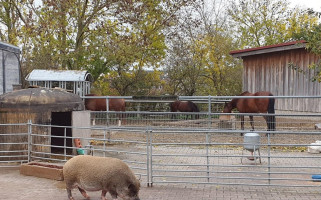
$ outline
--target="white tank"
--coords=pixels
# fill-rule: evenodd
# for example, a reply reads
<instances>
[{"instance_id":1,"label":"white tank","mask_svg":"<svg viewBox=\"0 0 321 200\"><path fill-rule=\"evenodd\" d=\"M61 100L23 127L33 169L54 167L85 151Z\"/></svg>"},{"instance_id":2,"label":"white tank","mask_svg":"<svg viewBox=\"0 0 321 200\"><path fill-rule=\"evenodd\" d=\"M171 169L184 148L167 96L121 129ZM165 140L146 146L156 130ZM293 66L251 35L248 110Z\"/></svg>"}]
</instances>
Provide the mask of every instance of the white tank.
<instances>
[{"instance_id":1,"label":"white tank","mask_svg":"<svg viewBox=\"0 0 321 200\"><path fill-rule=\"evenodd\" d=\"M252 152L255 150L257 150L261 147L257 145L261 144L260 143L260 135L256 133L246 133L244 136L244 149L245 149Z\"/></svg>"}]
</instances>

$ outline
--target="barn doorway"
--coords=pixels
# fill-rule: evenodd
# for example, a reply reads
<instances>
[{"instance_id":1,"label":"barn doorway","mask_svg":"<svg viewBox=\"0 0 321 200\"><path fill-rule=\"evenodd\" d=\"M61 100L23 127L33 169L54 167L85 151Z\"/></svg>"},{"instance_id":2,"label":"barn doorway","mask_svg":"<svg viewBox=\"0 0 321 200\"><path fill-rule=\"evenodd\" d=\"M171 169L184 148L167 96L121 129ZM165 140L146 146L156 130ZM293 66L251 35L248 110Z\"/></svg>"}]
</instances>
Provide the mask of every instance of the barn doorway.
<instances>
[{"instance_id":1,"label":"barn doorway","mask_svg":"<svg viewBox=\"0 0 321 200\"><path fill-rule=\"evenodd\" d=\"M66 142L66 146L68 147L72 147L72 139L70 138L64 139L65 131L67 137L72 137L72 130L71 128L61 127L51 127L51 136L61 136L59 137L51 137L51 146L52 144L51 151L52 153L63 154L64 154L64 150L65 140ZM52 112L51 117L51 125L62 126L71 126L71 112ZM66 151L67 154L72 154L72 149L67 148ZM62 146L60 147L53 147L55 146Z\"/></svg>"}]
</instances>

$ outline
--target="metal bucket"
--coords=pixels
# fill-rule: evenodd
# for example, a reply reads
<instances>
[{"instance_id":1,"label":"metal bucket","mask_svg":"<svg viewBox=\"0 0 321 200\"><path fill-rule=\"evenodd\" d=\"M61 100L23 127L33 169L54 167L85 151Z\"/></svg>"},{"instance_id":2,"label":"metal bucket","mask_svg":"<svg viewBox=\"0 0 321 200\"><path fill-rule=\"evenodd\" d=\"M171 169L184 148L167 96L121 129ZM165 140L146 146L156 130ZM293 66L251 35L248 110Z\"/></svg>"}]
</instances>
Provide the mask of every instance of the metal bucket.
<instances>
[{"instance_id":1,"label":"metal bucket","mask_svg":"<svg viewBox=\"0 0 321 200\"><path fill-rule=\"evenodd\" d=\"M244 136L244 149L245 149L252 152L255 150L257 150L261 147L259 145L260 143L260 135L256 133L246 133Z\"/></svg>"}]
</instances>

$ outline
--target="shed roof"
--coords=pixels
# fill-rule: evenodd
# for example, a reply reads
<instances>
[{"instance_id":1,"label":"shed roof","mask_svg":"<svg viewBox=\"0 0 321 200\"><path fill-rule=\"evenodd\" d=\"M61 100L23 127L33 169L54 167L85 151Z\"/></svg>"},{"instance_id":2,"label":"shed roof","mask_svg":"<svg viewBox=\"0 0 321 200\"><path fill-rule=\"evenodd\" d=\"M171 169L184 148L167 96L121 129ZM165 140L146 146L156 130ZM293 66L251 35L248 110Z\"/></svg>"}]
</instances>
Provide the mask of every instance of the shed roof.
<instances>
[{"instance_id":1,"label":"shed roof","mask_svg":"<svg viewBox=\"0 0 321 200\"><path fill-rule=\"evenodd\" d=\"M20 54L20 48L16 46L2 42L0 42L0 49L15 53Z\"/></svg>"},{"instance_id":2,"label":"shed roof","mask_svg":"<svg viewBox=\"0 0 321 200\"><path fill-rule=\"evenodd\" d=\"M37 88L30 88L18 90L0 95L0 112L4 111L13 112L20 112L27 110L35 112L47 112L51 111L58 112L63 112L79 110L84 110L84 104L82 100L78 95L61 90L57 89Z\"/></svg>"},{"instance_id":3,"label":"shed roof","mask_svg":"<svg viewBox=\"0 0 321 200\"><path fill-rule=\"evenodd\" d=\"M29 81L88 81L93 82L93 80L92 76L88 71L82 70L46 70L36 69L27 75L26 80Z\"/></svg>"},{"instance_id":4,"label":"shed roof","mask_svg":"<svg viewBox=\"0 0 321 200\"><path fill-rule=\"evenodd\" d=\"M230 52L230 54L234 57L243 57L248 56L261 54L289 50L301 48L305 48L306 44L306 41L302 40L298 41L295 41L277 44L259 47L251 48L240 50L235 50Z\"/></svg>"}]
</instances>

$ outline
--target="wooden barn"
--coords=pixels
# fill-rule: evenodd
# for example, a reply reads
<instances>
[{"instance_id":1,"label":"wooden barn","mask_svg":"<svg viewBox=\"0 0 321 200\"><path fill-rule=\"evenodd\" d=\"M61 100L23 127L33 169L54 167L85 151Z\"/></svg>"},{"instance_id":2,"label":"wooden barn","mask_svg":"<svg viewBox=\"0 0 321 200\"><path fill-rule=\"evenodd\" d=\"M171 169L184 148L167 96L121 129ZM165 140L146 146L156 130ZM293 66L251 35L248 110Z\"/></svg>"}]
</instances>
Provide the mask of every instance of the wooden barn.
<instances>
[{"instance_id":1,"label":"wooden barn","mask_svg":"<svg viewBox=\"0 0 321 200\"><path fill-rule=\"evenodd\" d=\"M307 51L305 47L306 43L303 41L297 41L295 42L291 42L254 48L232 51L229 53L234 57L243 59L243 91L255 92L260 91L270 91L276 96L321 96L321 83L311 81L315 73L314 70L309 69L309 65L319 62L320 57ZM287 98L283 99L277 99L275 109L282 111L316 112L321 112L320 99L314 98ZM304 73L298 71L299 67Z\"/></svg>"},{"instance_id":2,"label":"wooden barn","mask_svg":"<svg viewBox=\"0 0 321 200\"><path fill-rule=\"evenodd\" d=\"M19 48L19 47L11 45L6 43L0 42L0 67L1 65L0 74L0 95L14 90L17 88L21 88L20 67L20 56L21 52Z\"/></svg>"}]
</instances>

